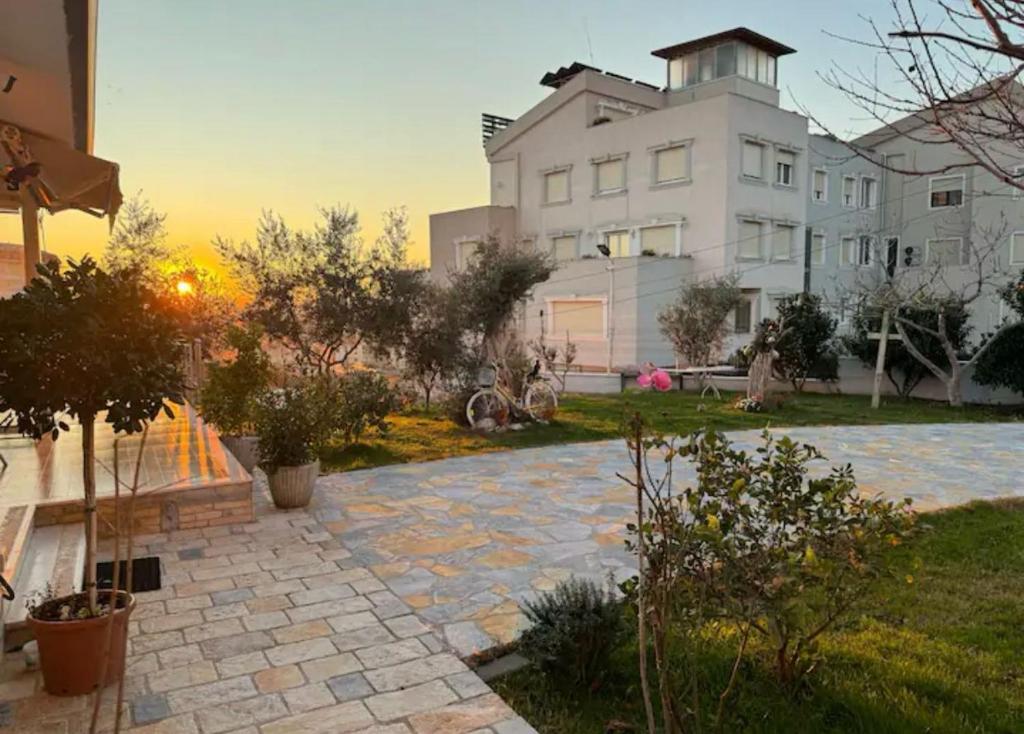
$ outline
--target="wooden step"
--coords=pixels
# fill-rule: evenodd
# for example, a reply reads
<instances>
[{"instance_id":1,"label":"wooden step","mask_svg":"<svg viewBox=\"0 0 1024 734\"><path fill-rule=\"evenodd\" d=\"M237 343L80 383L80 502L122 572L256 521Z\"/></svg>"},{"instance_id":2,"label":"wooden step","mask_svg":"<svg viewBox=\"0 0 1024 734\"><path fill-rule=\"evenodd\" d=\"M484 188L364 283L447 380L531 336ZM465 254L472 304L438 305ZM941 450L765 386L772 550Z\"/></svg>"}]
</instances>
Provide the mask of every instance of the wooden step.
<instances>
[{"instance_id":1,"label":"wooden step","mask_svg":"<svg viewBox=\"0 0 1024 734\"><path fill-rule=\"evenodd\" d=\"M26 621L27 613L26 602L33 597L37 597L51 589L54 596L64 596L81 590L84 575L85 545L84 523L77 523L34 528L27 549L23 554L14 585L15 600L8 602L4 611L4 648L9 650L18 648L31 638Z\"/></svg>"}]
</instances>

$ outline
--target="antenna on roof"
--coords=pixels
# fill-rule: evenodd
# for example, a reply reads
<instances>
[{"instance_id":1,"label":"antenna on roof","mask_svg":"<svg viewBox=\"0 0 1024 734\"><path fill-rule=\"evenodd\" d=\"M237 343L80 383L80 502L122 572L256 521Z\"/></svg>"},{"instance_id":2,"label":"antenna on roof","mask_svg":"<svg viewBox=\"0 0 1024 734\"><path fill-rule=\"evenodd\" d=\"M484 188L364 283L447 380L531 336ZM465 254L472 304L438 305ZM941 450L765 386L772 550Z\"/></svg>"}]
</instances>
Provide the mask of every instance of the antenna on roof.
<instances>
[{"instance_id":1,"label":"antenna on roof","mask_svg":"<svg viewBox=\"0 0 1024 734\"><path fill-rule=\"evenodd\" d=\"M588 22L585 15L583 18L583 27L587 43L588 49L589 59L592 65L594 62L594 58L592 45L591 38L589 31Z\"/></svg>"}]
</instances>

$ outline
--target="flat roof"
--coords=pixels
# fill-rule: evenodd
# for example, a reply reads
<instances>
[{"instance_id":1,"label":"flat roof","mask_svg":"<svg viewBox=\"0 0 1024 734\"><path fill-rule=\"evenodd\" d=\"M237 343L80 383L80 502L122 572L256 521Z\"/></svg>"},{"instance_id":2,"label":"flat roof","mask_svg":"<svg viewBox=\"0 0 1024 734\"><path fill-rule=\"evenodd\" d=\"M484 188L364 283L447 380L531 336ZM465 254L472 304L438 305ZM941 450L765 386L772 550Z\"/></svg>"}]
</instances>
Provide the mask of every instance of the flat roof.
<instances>
[{"instance_id":1,"label":"flat roof","mask_svg":"<svg viewBox=\"0 0 1024 734\"><path fill-rule=\"evenodd\" d=\"M668 59L676 58L685 54L732 40L742 41L778 57L796 52L795 49L755 32L745 27L738 27L733 29L652 51L653 56Z\"/></svg>"}]
</instances>

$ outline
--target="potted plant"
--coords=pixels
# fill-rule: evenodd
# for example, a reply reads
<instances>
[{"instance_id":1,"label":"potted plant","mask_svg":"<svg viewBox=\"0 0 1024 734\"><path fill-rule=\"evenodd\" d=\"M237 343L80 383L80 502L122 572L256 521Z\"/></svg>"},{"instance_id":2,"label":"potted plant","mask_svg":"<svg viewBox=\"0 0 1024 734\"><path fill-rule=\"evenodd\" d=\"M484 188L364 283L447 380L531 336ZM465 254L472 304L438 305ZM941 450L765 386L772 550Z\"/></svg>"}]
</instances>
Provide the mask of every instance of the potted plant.
<instances>
[{"instance_id":1,"label":"potted plant","mask_svg":"<svg viewBox=\"0 0 1024 734\"><path fill-rule=\"evenodd\" d=\"M265 392L257 402L255 425L259 443L260 465L267 474L270 492L275 505L281 509L304 507L309 504L319 472L319 457L321 449L334 432L338 423L338 391L335 378L325 376Z\"/></svg>"},{"instance_id":2,"label":"potted plant","mask_svg":"<svg viewBox=\"0 0 1024 734\"><path fill-rule=\"evenodd\" d=\"M110 423L115 432L136 433L162 412L173 415L167 401L183 404L180 327L165 303L143 285L137 272L128 270L111 275L99 269L90 257L78 262L69 261L64 273L56 261L39 266L39 275L21 292L0 301L0 410L14 413L19 431L38 440L48 436L54 440L70 428L68 419L79 423L82 445L86 562L84 591L59 598L52 598L34 606L27 620L37 640L46 691L55 695L79 695L120 678L129 618L134 602L125 591L105 592L101 599L96 587L96 549L97 543L95 429L97 419ZM112 613L115 625L109 650L106 644L107 616ZM103 658L110 654L104 681L100 680Z\"/></svg>"},{"instance_id":3,"label":"potted plant","mask_svg":"<svg viewBox=\"0 0 1024 734\"><path fill-rule=\"evenodd\" d=\"M223 443L250 474L257 464L259 457L254 425L254 417L257 398L267 390L271 376L271 363L261 344L262 331L257 325L251 324L244 327L233 326L228 329L225 337L227 346L234 353L228 360L208 364L208 376L199 396L201 415L216 428Z\"/></svg>"}]
</instances>

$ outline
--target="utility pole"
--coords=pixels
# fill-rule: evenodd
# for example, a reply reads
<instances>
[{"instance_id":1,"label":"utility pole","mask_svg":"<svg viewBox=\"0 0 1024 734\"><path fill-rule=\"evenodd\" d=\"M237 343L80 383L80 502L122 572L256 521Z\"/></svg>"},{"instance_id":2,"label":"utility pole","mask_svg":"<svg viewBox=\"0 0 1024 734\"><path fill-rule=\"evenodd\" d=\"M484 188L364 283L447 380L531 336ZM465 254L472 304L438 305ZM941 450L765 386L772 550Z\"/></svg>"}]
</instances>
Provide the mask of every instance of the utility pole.
<instances>
[{"instance_id":1,"label":"utility pole","mask_svg":"<svg viewBox=\"0 0 1024 734\"><path fill-rule=\"evenodd\" d=\"M873 409L878 409L880 406L880 394L889 337L890 323L890 311L887 306L882 313L882 317L879 346L876 361L873 383L872 400L871 404Z\"/></svg>"}]
</instances>

